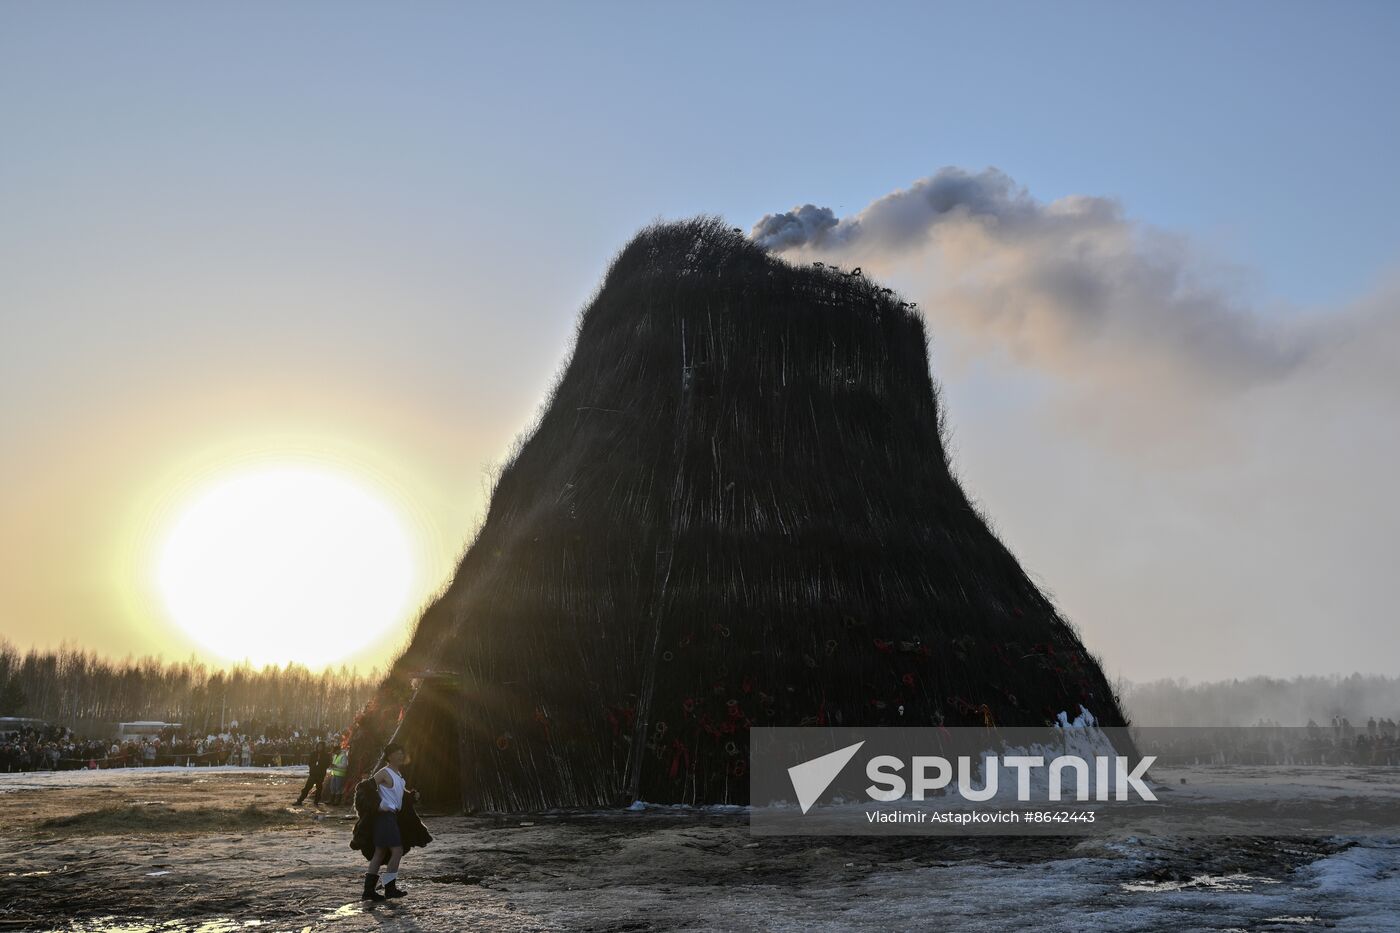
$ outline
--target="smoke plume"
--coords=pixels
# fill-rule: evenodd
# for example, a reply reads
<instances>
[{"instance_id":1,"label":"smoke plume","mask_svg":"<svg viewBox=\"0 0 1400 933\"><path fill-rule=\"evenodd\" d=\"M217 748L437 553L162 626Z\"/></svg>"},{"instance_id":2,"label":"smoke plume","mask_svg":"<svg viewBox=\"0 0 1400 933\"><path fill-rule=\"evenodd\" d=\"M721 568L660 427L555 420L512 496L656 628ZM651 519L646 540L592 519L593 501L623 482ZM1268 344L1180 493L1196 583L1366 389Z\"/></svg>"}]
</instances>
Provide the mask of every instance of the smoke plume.
<instances>
[{"instance_id":1,"label":"smoke plume","mask_svg":"<svg viewBox=\"0 0 1400 933\"><path fill-rule=\"evenodd\" d=\"M996 168L974 173L948 167L904 189L882 196L853 216L838 218L830 209L807 204L782 213L766 215L752 227L751 236L760 245L794 259L846 260L910 281L935 323L950 323L967 335L996 343L1017 358L1064 374L1084 374L1086 370L1122 370L1125 352L1139 373L1168 369L1212 385L1241 385L1278 378L1297 368L1311 352L1311 336L1265 325L1230 293L1226 271L1195 255L1185 239L1129 221L1116 200L1079 194L1044 204Z\"/></svg>"}]
</instances>

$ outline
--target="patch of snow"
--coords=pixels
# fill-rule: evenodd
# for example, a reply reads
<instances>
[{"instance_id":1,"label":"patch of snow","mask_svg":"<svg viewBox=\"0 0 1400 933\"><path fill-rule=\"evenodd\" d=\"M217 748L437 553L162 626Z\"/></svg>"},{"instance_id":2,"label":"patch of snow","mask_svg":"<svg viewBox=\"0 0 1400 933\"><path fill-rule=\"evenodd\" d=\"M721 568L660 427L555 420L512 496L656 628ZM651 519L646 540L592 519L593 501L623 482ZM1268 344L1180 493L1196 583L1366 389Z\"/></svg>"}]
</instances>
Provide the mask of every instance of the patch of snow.
<instances>
[{"instance_id":1,"label":"patch of snow","mask_svg":"<svg viewBox=\"0 0 1400 933\"><path fill-rule=\"evenodd\" d=\"M206 767L162 766L102 769L83 769L60 771L35 771L0 773L0 794L21 790L44 789L58 787L116 787L147 779L157 780L174 777L188 778L197 775L222 774L238 774L260 776L297 774L304 777L307 772L307 765L272 767L248 767L223 765Z\"/></svg>"}]
</instances>

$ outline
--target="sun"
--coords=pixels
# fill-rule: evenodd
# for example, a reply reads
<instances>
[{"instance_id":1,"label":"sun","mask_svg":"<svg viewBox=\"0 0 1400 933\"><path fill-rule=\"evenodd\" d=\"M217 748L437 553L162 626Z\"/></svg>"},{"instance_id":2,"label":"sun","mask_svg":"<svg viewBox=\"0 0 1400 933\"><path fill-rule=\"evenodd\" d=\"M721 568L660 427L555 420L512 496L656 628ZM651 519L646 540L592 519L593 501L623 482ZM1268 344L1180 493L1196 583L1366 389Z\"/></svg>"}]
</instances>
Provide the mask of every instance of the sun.
<instances>
[{"instance_id":1,"label":"sun","mask_svg":"<svg viewBox=\"0 0 1400 933\"><path fill-rule=\"evenodd\" d=\"M158 553L155 582L171 619L211 652L229 660L247 659L257 664L295 662L316 666L340 661L371 644L405 619L416 578L415 549L403 518L390 503L351 476L319 466L263 466L221 478L195 496L180 511Z\"/></svg>"}]
</instances>

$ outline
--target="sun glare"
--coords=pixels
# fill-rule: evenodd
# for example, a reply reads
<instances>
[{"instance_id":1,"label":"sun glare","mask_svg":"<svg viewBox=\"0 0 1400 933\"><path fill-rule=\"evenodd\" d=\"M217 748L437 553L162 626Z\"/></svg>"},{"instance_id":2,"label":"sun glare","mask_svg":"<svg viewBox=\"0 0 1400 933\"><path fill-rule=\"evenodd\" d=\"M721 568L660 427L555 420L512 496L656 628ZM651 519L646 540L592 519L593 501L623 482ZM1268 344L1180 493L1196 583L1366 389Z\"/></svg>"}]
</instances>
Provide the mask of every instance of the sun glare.
<instances>
[{"instance_id":1,"label":"sun glare","mask_svg":"<svg viewBox=\"0 0 1400 933\"><path fill-rule=\"evenodd\" d=\"M339 661L364 648L402 621L410 603L416 572L412 541L402 518L389 503L349 476L318 467L264 467L231 476L202 491L183 508L160 549L156 573L158 588L171 619L211 652L231 660L247 659L258 664L294 661L315 666Z\"/></svg>"}]
</instances>

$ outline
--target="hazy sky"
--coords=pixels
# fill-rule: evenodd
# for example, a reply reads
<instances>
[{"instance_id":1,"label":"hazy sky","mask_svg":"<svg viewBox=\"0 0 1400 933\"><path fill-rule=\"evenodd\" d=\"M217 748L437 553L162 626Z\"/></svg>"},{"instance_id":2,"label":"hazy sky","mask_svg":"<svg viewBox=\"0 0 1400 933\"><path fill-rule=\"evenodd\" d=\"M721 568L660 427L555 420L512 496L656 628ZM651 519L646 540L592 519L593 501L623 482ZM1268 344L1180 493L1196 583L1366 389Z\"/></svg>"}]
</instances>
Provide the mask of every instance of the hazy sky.
<instances>
[{"instance_id":1,"label":"hazy sky","mask_svg":"<svg viewBox=\"0 0 1400 933\"><path fill-rule=\"evenodd\" d=\"M68 639L109 654L193 651L149 598L149 547L182 488L266 456L323 459L369 473L408 513L426 548L422 596L442 585L483 507L483 473L527 423L568 349L576 315L616 250L644 222L711 211L744 228L805 203L829 209L845 239L799 248L861 258L924 305L963 479L1031 573L1049 589L1114 675L1136 677L1396 671L1400 633L1389 589L1400 532L1394 404L1400 384L1400 62L1400 7L1393 4L883 4L861 11L848 4L6 4L0 5L0 633L23 647ZM970 177L948 216L919 213L945 166Z\"/></svg>"}]
</instances>

